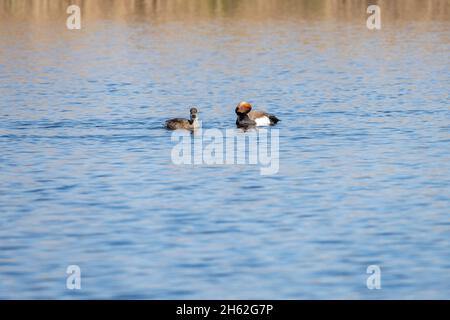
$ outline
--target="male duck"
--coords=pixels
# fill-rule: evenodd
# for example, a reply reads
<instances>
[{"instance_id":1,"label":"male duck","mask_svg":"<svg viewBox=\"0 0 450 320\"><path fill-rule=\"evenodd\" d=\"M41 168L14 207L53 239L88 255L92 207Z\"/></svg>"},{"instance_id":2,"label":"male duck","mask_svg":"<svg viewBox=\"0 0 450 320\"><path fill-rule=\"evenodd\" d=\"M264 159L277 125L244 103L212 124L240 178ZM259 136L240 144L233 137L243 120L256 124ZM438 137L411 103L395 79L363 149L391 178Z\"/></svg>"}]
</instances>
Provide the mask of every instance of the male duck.
<instances>
[{"instance_id":1,"label":"male duck","mask_svg":"<svg viewBox=\"0 0 450 320\"><path fill-rule=\"evenodd\" d=\"M235 111L237 115L236 125L239 127L260 126L269 126L277 124L280 120L274 115L265 112L259 111L252 111L252 107L250 103L246 102L240 102L236 108Z\"/></svg>"}]
</instances>

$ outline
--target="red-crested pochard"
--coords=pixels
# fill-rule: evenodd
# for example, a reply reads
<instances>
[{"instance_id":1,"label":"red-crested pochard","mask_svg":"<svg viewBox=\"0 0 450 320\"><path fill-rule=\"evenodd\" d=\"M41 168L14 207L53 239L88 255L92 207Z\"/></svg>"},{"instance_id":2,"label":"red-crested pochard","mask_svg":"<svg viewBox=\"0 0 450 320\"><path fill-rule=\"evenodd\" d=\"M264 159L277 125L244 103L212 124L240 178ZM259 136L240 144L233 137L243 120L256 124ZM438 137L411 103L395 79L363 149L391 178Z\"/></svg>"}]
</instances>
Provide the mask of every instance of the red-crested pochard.
<instances>
[{"instance_id":1,"label":"red-crested pochard","mask_svg":"<svg viewBox=\"0 0 450 320\"><path fill-rule=\"evenodd\" d=\"M252 107L250 103L246 102L240 102L236 108L235 111L237 115L236 125L239 127L260 126L269 126L277 124L280 120L274 115L265 112L259 111L252 111Z\"/></svg>"}]
</instances>

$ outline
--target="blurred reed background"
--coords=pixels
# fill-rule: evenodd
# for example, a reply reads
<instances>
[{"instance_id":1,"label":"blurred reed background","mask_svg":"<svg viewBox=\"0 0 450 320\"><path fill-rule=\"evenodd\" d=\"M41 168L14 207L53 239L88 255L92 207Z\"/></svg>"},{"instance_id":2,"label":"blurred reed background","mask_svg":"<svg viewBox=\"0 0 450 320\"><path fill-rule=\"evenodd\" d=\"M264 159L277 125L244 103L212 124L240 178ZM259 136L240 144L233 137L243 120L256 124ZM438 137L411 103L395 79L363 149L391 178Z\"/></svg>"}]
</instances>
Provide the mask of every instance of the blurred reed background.
<instances>
[{"instance_id":1,"label":"blurred reed background","mask_svg":"<svg viewBox=\"0 0 450 320\"><path fill-rule=\"evenodd\" d=\"M81 7L84 19L135 19L139 17L159 21L183 19L190 19L194 21L216 17L237 17L251 20L276 19L345 19L352 20L364 14L369 4L377 4L381 6L384 21L399 20L412 20L416 21L439 20L448 20L450 16L450 0L444 0L332 0L214 0L71 0L0 0L0 15L3 19L10 17L24 19L43 20L65 18L65 11L68 5L76 4Z\"/></svg>"}]
</instances>

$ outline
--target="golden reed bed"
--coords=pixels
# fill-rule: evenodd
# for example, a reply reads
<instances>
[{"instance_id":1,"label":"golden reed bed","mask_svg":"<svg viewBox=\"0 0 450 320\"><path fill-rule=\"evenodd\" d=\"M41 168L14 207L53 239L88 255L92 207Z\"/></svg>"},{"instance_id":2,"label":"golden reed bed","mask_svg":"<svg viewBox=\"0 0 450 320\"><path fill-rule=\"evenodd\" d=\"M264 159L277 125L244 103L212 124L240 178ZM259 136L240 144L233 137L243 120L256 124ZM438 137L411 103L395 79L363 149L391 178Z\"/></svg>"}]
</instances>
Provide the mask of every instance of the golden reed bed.
<instances>
[{"instance_id":1,"label":"golden reed bed","mask_svg":"<svg viewBox=\"0 0 450 320\"><path fill-rule=\"evenodd\" d=\"M196 21L213 17L236 17L249 19L249 21L271 19L343 19L352 20L364 13L369 4L377 4L381 6L384 20L412 20L417 21L438 20L447 21L450 17L450 0L309 0L0 0L0 15L3 19L10 18L41 20L64 18L65 10L69 4L77 4L81 7L84 19L108 18L113 19L127 19L139 17L156 21L166 21L183 19Z\"/></svg>"}]
</instances>

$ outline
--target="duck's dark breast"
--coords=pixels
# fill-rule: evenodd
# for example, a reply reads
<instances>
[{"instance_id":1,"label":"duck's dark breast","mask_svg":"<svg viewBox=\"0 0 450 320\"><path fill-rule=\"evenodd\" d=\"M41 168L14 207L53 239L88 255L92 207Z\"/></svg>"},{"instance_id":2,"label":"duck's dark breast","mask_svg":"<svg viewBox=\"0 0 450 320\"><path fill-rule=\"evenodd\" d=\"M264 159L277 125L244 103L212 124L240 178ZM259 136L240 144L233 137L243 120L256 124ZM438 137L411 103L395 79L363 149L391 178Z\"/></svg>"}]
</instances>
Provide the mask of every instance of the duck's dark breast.
<instances>
[{"instance_id":1,"label":"duck's dark breast","mask_svg":"<svg viewBox=\"0 0 450 320\"><path fill-rule=\"evenodd\" d=\"M239 116L238 114L238 117L236 121L236 125L239 127L244 127L255 126L256 124L256 122L252 120L247 116L249 115L243 115Z\"/></svg>"}]
</instances>

